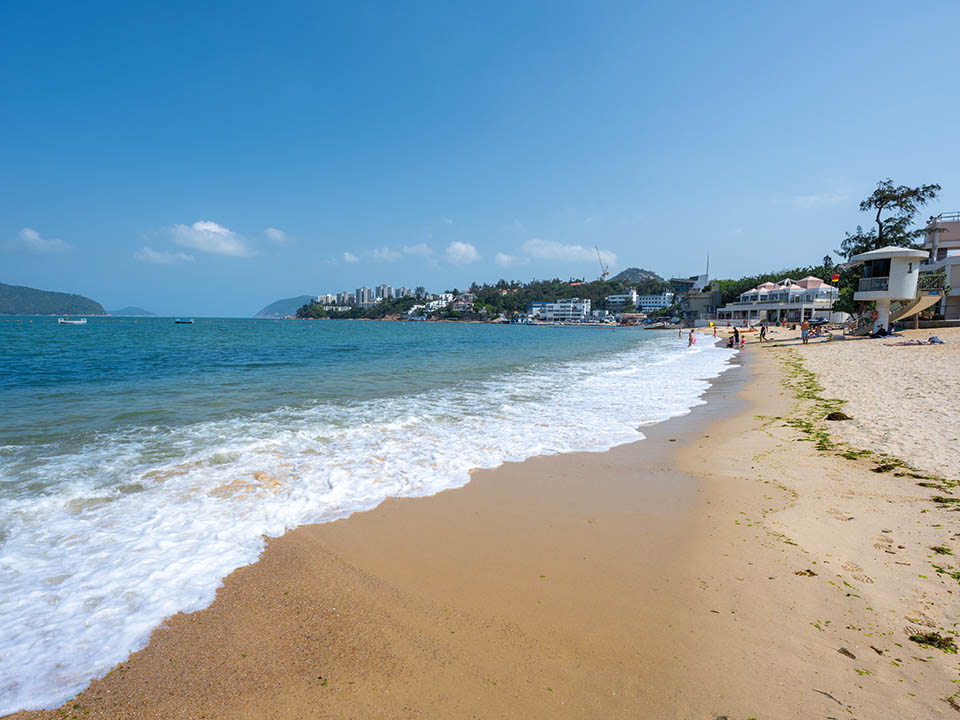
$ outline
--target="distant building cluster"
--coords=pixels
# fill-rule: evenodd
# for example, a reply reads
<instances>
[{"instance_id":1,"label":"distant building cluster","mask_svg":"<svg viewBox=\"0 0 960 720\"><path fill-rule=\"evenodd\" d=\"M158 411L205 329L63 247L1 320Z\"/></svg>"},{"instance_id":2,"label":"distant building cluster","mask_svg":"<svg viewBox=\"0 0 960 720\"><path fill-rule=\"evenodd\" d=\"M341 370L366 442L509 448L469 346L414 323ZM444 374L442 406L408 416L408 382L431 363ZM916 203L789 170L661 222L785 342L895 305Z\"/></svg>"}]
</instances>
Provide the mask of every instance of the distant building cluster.
<instances>
[{"instance_id":1,"label":"distant building cluster","mask_svg":"<svg viewBox=\"0 0 960 720\"><path fill-rule=\"evenodd\" d=\"M383 284L373 289L365 286L359 287L353 292L345 290L335 294L331 293L322 294L317 296L317 303L322 306L325 310L342 311L348 310L352 307L368 308L386 299L412 297L416 294L411 288L403 286L395 288L389 285Z\"/></svg>"}]
</instances>

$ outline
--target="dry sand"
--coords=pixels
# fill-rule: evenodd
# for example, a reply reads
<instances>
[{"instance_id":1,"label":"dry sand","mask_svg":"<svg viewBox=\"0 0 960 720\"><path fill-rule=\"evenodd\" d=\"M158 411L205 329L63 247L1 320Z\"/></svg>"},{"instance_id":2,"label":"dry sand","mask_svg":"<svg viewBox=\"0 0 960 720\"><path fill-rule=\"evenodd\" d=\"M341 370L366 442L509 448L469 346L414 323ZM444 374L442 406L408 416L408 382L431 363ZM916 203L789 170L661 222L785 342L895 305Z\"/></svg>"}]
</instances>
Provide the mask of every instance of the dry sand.
<instances>
[{"instance_id":1,"label":"dry sand","mask_svg":"<svg viewBox=\"0 0 960 720\"><path fill-rule=\"evenodd\" d=\"M803 347L803 355L808 367L819 375L827 395L846 400L843 410L854 419L836 427L837 436L856 447L889 453L927 471L960 478L960 328L903 331L902 338L855 340L838 343L815 343ZM906 346L890 345L905 339L926 339L935 334L946 342L942 345Z\"/></svg>"},{"instance_id":2,"label":"dry sand","mask_svg":"<svg viewBox=\"0 0 960 720\"><path fill-rule=\"evenodd\" d=\"M933 496L952 498L953 489L895 472L876 473L871 458L846 459L841 446L819 451L811 438L823 427L821 402L800 387L796 359L818 350L747 345L745 367L732 369L709 392L709 403L683 418L647 429L649 439L605 453L555 456L476 473L468 486L429 498L395 501L343 521L298 529L270 543L260 562L231 574L210 609L173 617L142 651L58 711L19 717L158 718L557 718L901 718L952 717L958 656L912 642L908 635L936 631L946 636L956 630L958 581L932 567L953 570L956 560L929 548L960 548L953 503L933 503ZM926 348L890 348L902 354Z\"/></svg>"}]
</instances>

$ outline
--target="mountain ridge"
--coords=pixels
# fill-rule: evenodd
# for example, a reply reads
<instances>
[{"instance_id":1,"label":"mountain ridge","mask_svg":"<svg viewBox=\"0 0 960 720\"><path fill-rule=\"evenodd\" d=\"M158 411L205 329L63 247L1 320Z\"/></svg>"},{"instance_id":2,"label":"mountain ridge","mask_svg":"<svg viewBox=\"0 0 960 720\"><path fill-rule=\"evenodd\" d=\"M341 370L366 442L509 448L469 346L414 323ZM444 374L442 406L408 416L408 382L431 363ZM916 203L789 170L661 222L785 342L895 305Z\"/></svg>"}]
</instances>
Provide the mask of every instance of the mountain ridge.
<instances>
[{"instance_id":1,"label":"mountain ridge","mask_svg":"<svg viewBox=\"0 0 960 720\"><path fill-rule=\"evenodd\" d=\"M316 301L316 296L304 295L277 300L263 308L252 317L257 318L280 318L288 316L294 316L299 308L305 304Z\"/></svg>"},{"instance_id":2,"label":"mountain ridge","mask_svg":"<svg viewBox=\"0 0 960 720\"><path fill-rule=\"evenodd\" d=\"M666 283L665 279L655 272L635 267L631 267L622 271L608 280L611 282L640 282L644 280L654 280Z\"/></svg>"},{"instance_id":3,"label":"mountain ridge","mask_svg":"<svg viewBox=\"0 0 960 720\"><path fill-rule=\"evenodd\" d=\"M106 315L106 312L100 303L79 294L43 290L22 286L8 285L0 282L0 315Z\"/></svg>"},{"instance_id":4,"label":"mountain ridge","mask_svg":"<svg viewBox=\"0 0 960 720\"><path fill-rule=\"evenodd\" d=\"M118 310L112 310L108 311L108 315L119 317L158 317L157 314L136 306L128 306Z\"/></svg>"}]
</instances>

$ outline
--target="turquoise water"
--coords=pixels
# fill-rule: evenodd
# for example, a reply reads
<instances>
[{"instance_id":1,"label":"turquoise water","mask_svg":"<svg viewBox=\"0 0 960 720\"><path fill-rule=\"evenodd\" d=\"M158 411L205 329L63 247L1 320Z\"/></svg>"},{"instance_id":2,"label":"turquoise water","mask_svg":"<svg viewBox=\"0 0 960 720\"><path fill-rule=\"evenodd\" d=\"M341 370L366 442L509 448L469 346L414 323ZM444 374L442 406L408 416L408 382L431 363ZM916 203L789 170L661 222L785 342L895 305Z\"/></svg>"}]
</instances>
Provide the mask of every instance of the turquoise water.
<instances>
[{"instance_id":1,"label":"turquoise water","mask_svg":"<svg viewBox=\"0 0 960 720\"><path fill-rule=\"evenodd\" d=\"M0 713L60 703L145 643L151 630L171 613L207 606L223 576L258 557L264 539L303 523L326 521L374 506L387 497L427 495L468 482L470 470L546 453L604 449L642 438L641 426L689 411L733 353L710 346L688 347L672 333L629 329L575 329L457 324L199 319L192 325L176 325L169 319L90 318L86 326L58 326L55 318L0 318Z\"/></svg>"}]
</instances>

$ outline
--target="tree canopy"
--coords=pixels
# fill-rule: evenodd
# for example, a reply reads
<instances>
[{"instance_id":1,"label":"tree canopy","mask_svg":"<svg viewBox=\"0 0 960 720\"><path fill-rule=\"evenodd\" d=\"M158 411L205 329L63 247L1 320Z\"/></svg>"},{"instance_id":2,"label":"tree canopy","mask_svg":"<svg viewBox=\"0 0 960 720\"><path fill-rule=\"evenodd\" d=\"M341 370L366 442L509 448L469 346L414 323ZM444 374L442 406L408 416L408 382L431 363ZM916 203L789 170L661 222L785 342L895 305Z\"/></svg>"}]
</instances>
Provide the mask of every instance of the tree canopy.
<instances>
[{"instance_id":1,"label":"tree canopy","mask_svg":"<svg viewBox=\"0 0 960 720\"><path fill-rule=\"evenodd\" d=\"M885 246L916 247L916 239L924 233L923 227L911 229L917 212L928 202L936 198L942 187L938 184L928 184L913 188L903 185L895 186L890 178L879 182L873 193L860 203L860 211L865 212L875 212L874 221L877 226L866 231L859 224L854 233L846 233L838 253L847 258Z\"/></svg>"}]
</instances>

